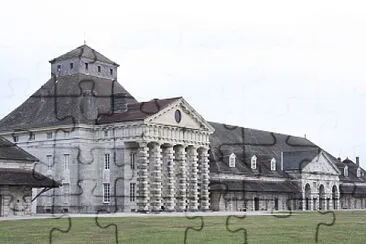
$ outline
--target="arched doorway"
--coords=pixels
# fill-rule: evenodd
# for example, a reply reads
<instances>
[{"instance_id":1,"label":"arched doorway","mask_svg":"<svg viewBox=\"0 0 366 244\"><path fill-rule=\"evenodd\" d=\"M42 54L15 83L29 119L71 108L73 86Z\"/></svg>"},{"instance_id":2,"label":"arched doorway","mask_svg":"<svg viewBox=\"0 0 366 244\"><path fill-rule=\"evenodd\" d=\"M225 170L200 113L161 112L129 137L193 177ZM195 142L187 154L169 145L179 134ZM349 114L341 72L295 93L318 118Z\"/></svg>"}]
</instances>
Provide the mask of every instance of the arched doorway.
<instances>
[{"instance_id":1,"label":"arched doorway","mask_svg":"<svg viewBox=\"0 0 366 244\"><path fill-rule=\"evenodd\" d=\"M305 189L305 210L311 210L311 189L309 184L306 184Z\"/></svg>"},{"instance_id":2,"label":"arched doorway","mask_svg":"<svg viewBox=\"0 0 366 244\"><path fill-rule=\"evenodd\" d=\"M324 185L320 185L319 190L319 210L324 210L325 206L325 192Z\"/></svg>"},{"instance_id":3,"label":"arched doorway","mask_svg":"<svg viewBox=\"0 0 366 244\"><path fill-rule=\"evenodd\" d=\"M336 186L334 185L332 188L332 197L333 209L338 209L338 191Z\"/></svg>"}]
</instances>

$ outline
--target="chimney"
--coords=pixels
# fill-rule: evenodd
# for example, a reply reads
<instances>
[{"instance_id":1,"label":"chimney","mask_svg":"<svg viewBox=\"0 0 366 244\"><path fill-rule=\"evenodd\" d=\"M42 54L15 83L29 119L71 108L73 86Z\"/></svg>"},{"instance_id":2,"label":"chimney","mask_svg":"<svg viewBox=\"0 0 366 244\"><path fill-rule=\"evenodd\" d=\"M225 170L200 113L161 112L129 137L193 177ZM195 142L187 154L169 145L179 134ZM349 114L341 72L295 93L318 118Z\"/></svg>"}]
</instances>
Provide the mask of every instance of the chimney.
<instances>
[{"instance_id":1,"label":"chimney","mask_svg":"<svg viewBox=\"0 0 366 244\"><path fill-rule=\"evenodd\" d=\"M338 157L337 160L341 161L341 157Z\"/></svg>"},{"instance_id":2,"label":"chimney","mask_svg":"<svg viewBox=\"0 0 366 244\"><path fill-rule=\"evenodd\" d=\"M357 155L356 160L356 165L359 166L359 157Z\"/></svg>"}]
</instances>

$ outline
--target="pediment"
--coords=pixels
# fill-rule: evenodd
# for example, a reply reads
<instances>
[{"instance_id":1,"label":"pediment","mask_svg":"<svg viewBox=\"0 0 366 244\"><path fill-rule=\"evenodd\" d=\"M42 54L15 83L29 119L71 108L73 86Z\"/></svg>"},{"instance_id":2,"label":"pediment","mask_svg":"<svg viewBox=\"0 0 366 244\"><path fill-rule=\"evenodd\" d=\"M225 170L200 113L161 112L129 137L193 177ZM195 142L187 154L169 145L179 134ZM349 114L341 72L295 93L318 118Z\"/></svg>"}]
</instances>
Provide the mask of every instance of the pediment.
<instances>
[{"instance_id":1,"label":"pediment","mask_svg":"<svg viewBox=\"0 0 366 244\"><path fill-rule=\"evenodd\" d=\"M339 175L340 173L337 167L328 158L323 152L320 152L315 158L302 169L302 172L307 173L323 174L332 175Z\"/></svg>"},{"instance_id":2,"label":"pediment","mask_svg":"<svg viewBox=\"0 0 366 244\"><path fill-rule=\"evenodd\" d=\"M210 132L214 132L214 128L199 114L182 98L181 98L176 101L170 104L166 107L157 113L152 115L145 119L145 123L152 124L157 124L173 126L178 127L182 127L191 129L202 130ZM179 113L179 115L176 114Z\"/></svg>"}]
</instances>

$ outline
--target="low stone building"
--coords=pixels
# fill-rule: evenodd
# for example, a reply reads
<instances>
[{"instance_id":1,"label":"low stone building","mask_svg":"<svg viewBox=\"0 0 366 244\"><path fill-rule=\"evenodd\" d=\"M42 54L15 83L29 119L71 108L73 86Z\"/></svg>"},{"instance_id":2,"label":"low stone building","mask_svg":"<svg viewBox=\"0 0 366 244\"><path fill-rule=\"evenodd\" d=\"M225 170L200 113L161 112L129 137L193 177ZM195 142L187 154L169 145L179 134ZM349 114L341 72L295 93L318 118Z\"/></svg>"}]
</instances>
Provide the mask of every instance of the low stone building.
<instances>
[{"instance_id":1,"label":"low stone building","mask_svg":"<svg viewBox=\"0 0 366 244\"><path fill-rule=\"evenodd\" d=\"M57 187L58 183L47 177L33 170L35 162L36 164L39 160L14 144L0 137L0 217L1 217L32 215L32 188L40 188L47 189ZM34 198L38 196L33 196Z\"/></svg>"},{"instance_id":2,"label":"low stone building","mask_svg":"<svg viewBox=\"0 0 366 244\"><path fill-rule=\"evenodd\" d=\"M119 65L88 46L83 45L50 61L51 65L51 78L21 105L0 121L0 134L41 160L35 170L62 183L62 187L46 192L37 199L37 212L59 212L92 213L96 211L138 211L142 212L153 211L252 211L300 210L366 208L366 178L357 158L356 164L349 160L341 161L305 138L216 123L207 121L182 97L155 99L139 103L117 80L117 69Z\"/></svg>"}]
</instances>

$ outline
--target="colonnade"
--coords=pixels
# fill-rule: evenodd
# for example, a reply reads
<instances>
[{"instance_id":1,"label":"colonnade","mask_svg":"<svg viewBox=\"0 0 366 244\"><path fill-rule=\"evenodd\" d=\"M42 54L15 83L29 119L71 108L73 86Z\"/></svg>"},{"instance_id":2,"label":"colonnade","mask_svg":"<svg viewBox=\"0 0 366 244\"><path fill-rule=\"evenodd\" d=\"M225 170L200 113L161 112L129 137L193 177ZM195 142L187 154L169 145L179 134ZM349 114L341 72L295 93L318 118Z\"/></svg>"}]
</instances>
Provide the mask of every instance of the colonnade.
<instances>
[{"instance_id":1,"label":"colonnade","mask_svg":"<svg viewBox=\"0 0 366 244\"><path fill-rule=\"evenodd\" d=\"M151 211L155 212L164 211L202 211L209 210L210 205L209 198L209 170L208 147L192 145L184 145L180 144L174 145L165 143L153 142L140 142L137 155L137 178L138 182L137 189L137 201L138 211L143 212Z\"/></svg>"}]
</instances>

